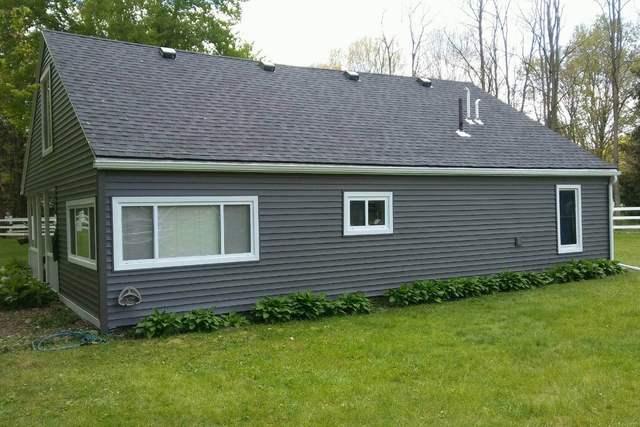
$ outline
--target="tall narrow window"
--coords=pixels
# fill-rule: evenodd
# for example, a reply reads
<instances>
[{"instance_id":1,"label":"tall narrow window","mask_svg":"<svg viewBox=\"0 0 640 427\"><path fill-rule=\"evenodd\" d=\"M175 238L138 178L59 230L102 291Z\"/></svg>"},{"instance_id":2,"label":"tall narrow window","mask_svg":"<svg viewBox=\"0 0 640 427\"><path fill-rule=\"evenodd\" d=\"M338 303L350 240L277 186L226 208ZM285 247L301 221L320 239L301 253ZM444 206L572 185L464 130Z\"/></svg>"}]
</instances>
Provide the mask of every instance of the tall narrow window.
<instances>
[{"instance_id":1,"label":"tall narrow window","mask_svg":"<svg viewBox=\"0 0 640 427\"><path fill-rule=\"evenodd\" d=\"M557 226L558 253L574 253L583 251L582 242L582 218L581 195L581 185L557 185L556 190Z\"/></svg>"},{"instance_id":2,"label":"tall narrow window","mask_svg":"<svg viewBox=\"0 0 640 427\"><path fill-rule=\"evenodd\" d=\"M343 235L390 234L393 232L393 218L392 193L388 192L344 192L344 226Z\"/></svg>"},{"instance_id":3,"label":"tall narrow window","mask_svg":"<svg viewBox=\"0 0 640 427\"><path fill-rule=\"evenodd\" d=\"M89 198L67 202L66 206L67 218L67 255L70 262L92 269L96 269L96 237L95 214L95 199Z\"/></svg>"},{"instance_id":4,"label":"tall narrow window","mask_svg":"<svg viewBox=\"0 0 640 427\"><path fill-rule=\"evenodd\" d=\"M51 76L50 69L48 66L41 77L40 84L41 116L42 151L43 156L48 154L53 151L52 112L51 85Z\"/></svg>"},{"instance_id":5,"label":"tall narrow window","mask_svg":"<svg viewBox=\"0 0 640 427\"><path fill-rule=\"evenodd\" d=\"M258 227L258 200L255 196L237 197L113 197L114 245L114 270L123 270L249 261L259 260Z\"/></svg>"}]
</instances>

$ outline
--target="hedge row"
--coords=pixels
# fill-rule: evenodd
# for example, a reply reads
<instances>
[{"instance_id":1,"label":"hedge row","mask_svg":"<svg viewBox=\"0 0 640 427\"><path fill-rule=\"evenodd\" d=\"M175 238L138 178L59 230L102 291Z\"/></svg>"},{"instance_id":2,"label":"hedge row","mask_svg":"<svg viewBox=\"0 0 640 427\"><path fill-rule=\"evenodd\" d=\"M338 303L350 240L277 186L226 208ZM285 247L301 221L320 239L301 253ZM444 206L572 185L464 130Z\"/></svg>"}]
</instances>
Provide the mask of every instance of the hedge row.
<instances>
[{"instance_id":1,"label":"hedge row","mask_svg":"<svg viewBox=\"0 0 640 427\"><path fill-rule=\"evenodd\" d=\"M334 300L328 300L324 294L314 294L310 292L305 292L279 297L268 297L261 300L257 303L254 313L256 320L268 323L284 322L291 320L313 320L321 317L335 315L365 314L370 312L372 308L371 302L364 294L358 293L346 294Z\"/></svg>"},{"instance_id":2,"label":"hedge row","mask_svg":"<svg viewBox=\"0 0 640 427\"><path fill-rule=\"evenodd\" d=\"M623 269L616 261L604 260L581 260L562 264L544 272L528 272L524 273L506 272L490 276L449 279L445 280L421 280L387 291L386 296L390 305L401 306L429 303L435 303L495 293L536 288L557 283L564 283L604 277L621 273Z\"/></svg>"},{"instance_id":3,"label":"hedge row","mask_svg":"<svg viewBox=\"0 0 640 427\"><path fill-rule=\"evenodd\" d=\"M576 261L560 265L548 271L536 273L521 273L507 272L485 277L476 277L441 280L428 280L418 281L390 290L386 294L389 304L399 306L427 303L435 303L500 292L536 288L555 283L563 283L604 277L621 273L623 270L617 262L606 260ZM372 312L372 302L362 293L346 294L334 300L328 300L325 295L304 292L284 296L263 298L257 303L255 309L250 315L254 321L268 323L286 322L292 320L312 320L327 316L367 313ZM249 323L249 319L236 313L225 315L215 315L212 310L195 310L184 315L155 310L152 314L146 317L136 326L135 333L139 336L151 337L189 332L207 332L230 326L241 326Z\"/></svg>"}]
</instances>

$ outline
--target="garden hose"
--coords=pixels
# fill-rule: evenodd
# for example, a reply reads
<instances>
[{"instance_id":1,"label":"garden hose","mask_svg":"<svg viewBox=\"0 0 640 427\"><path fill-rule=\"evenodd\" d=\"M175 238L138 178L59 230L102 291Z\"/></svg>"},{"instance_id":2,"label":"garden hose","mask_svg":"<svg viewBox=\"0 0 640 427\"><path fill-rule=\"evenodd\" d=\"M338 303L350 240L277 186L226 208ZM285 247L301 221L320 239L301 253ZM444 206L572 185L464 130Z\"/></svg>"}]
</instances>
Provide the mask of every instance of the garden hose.
<instances>
[{"instance_id":1,"label":"garden hose","mask_svg":"<svg viewBox=\"0 0 640 427\"><path fill-rule=\"evenodd\" d=\"M92 332L86 331L80 331L66 330L42 337L37 339L32 342L32 347L34 351L53 351L69 349L91 344L107 343L105 339ZM61 338L69 338L73 341L66 341L64 345L55 345L55 341Z\"/></svg>"}]
</instances>

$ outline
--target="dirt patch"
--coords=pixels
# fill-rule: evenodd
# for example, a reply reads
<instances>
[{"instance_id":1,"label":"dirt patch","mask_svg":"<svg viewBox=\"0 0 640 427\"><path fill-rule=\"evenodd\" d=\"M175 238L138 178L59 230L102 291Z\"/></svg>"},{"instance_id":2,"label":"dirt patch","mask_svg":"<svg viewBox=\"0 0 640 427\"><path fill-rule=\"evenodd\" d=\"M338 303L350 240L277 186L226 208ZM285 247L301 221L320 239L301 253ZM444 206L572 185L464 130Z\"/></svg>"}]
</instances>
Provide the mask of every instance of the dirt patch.
<instances>
[{"instance_id":1,"label":"dirt patch","mask_svg":"<svg viewBox=\"0 0 640 427\"><path fill-rule=\"evenodd\" d=\"M17 310L0 310L0 353L5 352L31 348L31 344L34 339L62 330L69 329L95 329L92 325L82 320L68 308L59 302L56 302L47 307Z\"/></svg>"}]
</instances>

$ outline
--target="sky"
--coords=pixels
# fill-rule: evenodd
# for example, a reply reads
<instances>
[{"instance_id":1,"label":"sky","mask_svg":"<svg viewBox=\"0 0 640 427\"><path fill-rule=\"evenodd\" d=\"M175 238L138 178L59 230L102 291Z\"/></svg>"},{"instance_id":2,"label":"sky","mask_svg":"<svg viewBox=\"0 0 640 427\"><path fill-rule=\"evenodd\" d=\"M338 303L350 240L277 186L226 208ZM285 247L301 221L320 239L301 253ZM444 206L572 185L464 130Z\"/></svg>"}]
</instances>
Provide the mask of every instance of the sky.
<instances>
[{"instance_id":1,"label":"sky","mask_svg":"<svg viewBox=\"0 0 640 427\"><path fill-rule=\"evenodd\" d=\"M252 41L262 57L277 63L306 66L327 62L331 48L346 48L350 43L365 36L375 36L380 33L382 16L384 20L385 33L397 35L405 46L409 43L406 16L408 10L417 1L401 0L248 0L243 7L242 21L235 27L240 36L248 41ZM432 28L460 28L465 19L461 11L464 0L423 0L422 3L432 20ZM575 25L591 23L600 10L595 0L562 0L564 19L562 37L567 42ZM514 21L521 10L528 10L531 0L512 0L511 8ZM640 13L640 0L632 0L626 10L635 17Z\"/></svg>"}]
</instances>

